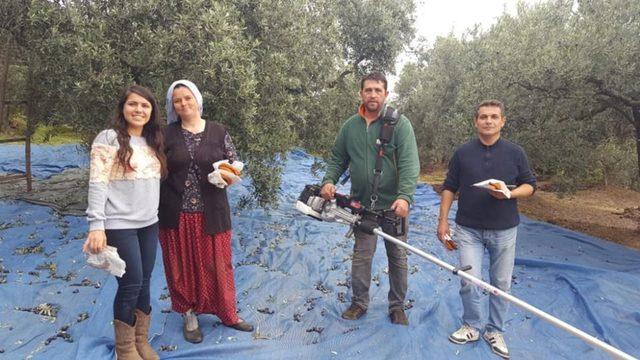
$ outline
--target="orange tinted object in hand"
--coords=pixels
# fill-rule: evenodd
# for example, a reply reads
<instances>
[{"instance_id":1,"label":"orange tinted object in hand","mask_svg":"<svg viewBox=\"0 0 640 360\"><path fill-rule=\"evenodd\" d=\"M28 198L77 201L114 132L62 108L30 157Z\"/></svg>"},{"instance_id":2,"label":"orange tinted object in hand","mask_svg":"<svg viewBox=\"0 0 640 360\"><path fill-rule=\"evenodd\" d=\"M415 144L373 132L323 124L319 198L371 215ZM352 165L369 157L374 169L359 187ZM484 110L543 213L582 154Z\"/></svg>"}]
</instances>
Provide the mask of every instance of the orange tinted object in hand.
<instances>
[{"instance_id":1,"label":"orange tinted object in hand","mask_svg":"<svg viewBox=\"0 0 640 360\"><path fill-rule=\"evenodd\" d=\"M225 163L221 163L219 166L220 171L221 170L225 170L230 172L237 176L238 176L242 173L236 169L231 165Z\"/></svg>"},{"instance_id":2,"label":"orange tinted object in hand","mask_svg":"<svg viewBox=\"0 0 640 360\"><path fill-rule=\"evenodd\" d=\"M455 250L458 248L456 243L451 239L445 239L444 242L446 248L451 251Z\"/></svg>"}]
</instances>

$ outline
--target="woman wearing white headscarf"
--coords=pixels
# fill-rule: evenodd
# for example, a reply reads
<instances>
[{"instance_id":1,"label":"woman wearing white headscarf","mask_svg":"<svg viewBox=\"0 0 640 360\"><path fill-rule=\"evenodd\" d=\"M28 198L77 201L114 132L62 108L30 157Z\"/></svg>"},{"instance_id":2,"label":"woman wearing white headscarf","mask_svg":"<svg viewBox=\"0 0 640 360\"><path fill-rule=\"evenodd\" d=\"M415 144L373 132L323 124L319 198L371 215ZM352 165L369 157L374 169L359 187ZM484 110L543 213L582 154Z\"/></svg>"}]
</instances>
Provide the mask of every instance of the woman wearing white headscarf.
<instances>
[{"instance_id":1,"label":"woman wearing white headscarf","mask_svg":"<svg viewBox=\"0 0 640 360\"><path fill-rule=\"evenodd\" d=\"M230 210L225 189L218 188L207 181L207 175L213 171L213 163L226 159L232 162L238 158L229 134L223 125L202 119L202 95L194 84L186 79L172 83L167 93L167 109L168 125L165 131L165 151L167 158L168 175L161 185L159 214L160 222L160 240L168 286L174 311L184 314L183 335L188 342L197 343L202 342L202 334L199 328L196 314L215 314L226 325L241 331L253 331L253 326L237 316L235 288L232 263Z\"/></svg>"}]
</instances>

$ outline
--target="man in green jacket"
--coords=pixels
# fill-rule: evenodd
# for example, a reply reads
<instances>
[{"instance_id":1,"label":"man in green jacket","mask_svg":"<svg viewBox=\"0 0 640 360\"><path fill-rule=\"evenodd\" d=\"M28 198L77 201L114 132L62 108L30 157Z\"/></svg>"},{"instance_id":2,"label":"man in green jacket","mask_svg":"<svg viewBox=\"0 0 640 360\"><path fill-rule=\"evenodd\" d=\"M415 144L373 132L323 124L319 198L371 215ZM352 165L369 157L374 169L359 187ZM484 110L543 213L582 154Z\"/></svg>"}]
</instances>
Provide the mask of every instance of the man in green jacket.
<instances>
[{"instance_id":1,"label":"man in green jacket","mask_svg":"<svg viewBox=\"0 0 640 360\"><path fill-rule=\"evenodd\" d=\"M337 136L322 184L321 196L326 199L332 199L336 191L335 185L342 174L349 168L351 179L351 195L367 208L371 207L371 199L377 153L376 141L379 137L386 108L385 101L388 95L386 77L379 73L370 73L361 80L361 88L359 94L363 102L357 114L352 116L344 123ZM385 145L377 199L373 205L374 210L392 209L396 217L407 218L419 175L419 163L415 136L410 121L401 115L395 126L393 135L389 143ZM367 310L369 302L369 288L371 280L371 266L376 247L377 237L356 230L352 269L352 288L353 294L351 306L342 314L343 319L358 320ZM408 325L408 320L404 312L404 301L407 290L407 274L408 270L406 249L385 241L389 269L390 289L388 296L389 304L389 313L392 323ZM399 239L406 242L406 232Z\"/></svg>"}]
</instances>

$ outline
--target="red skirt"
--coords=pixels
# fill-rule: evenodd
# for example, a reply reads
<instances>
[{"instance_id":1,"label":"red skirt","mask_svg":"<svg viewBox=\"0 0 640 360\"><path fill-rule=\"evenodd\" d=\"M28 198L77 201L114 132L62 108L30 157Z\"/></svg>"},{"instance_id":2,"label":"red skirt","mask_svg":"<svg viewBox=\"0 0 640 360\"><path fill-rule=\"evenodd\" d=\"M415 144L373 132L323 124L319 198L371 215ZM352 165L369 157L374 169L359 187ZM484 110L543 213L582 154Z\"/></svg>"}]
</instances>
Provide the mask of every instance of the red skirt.
<instances>
[{"instance_id":1,"label":"red skirt","mask_svg":"<svg viewBox=\"0 0 640 360\"><path fill-rule=\"evenodd\" d=\"M237 323L239 319L237 315L235 288L232 263L231 238L231 230L213 235L206 234L205 230L203 213L184 213L180 215L178 227L174 229L161 229L159 238L163 252L164 268L172 303L172 309L177 312L184 313L191 309L197 313L205 313L217 315L225 325L231 325Z\"/></svg>"}]
</instances>

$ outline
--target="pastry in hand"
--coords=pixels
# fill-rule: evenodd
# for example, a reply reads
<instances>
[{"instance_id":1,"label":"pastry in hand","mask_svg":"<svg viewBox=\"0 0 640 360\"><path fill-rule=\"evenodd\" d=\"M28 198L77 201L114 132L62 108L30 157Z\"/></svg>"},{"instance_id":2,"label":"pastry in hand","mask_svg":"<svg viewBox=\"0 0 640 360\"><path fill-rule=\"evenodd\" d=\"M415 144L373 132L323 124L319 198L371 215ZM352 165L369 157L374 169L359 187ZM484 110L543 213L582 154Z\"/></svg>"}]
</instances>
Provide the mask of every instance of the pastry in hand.
<instances>
[{"instance_id":1,"label":"pastry in hand","mask_svg":"<svg viewBox=\"0 0 640 360\"><path fill-rule=\"evenodd\" d=\"M233 172L232 172L221 166L220 165L219 170L220 175L225 182L229 185L233 184L238 178L238 176Z\"/></svg>"},{"instance_id":2,"label":"pastry in hand","mask_svg":"<svg viewBox=\"0 0 640 360\"><path fill-rule=\"evenodd\" d=\"M222 171L224 171L223 170L231 173L237 176L240 176L241 172L240 170L236 169L233 165L226 163L221 163L218 165L218 169Z\"/></svg>"}]
</instances>

